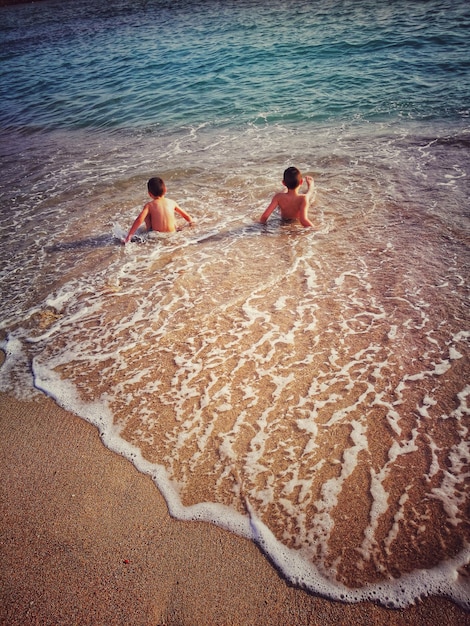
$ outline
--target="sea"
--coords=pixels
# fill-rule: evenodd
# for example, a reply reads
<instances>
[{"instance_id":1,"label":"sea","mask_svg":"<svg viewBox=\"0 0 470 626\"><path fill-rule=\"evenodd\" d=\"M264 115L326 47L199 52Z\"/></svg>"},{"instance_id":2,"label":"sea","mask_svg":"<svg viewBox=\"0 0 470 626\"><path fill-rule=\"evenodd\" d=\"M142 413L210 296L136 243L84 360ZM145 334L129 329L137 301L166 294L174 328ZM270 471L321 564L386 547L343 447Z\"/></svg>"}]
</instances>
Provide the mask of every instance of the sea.
<instances>
[{"instance_id":1,"label":"sea","mask_svg":"<svg viewBox=\"0 0 470 626\"><path fill-rule=\"evenodd\" d=\"M98 428L103 443L152 477L175 519L210 522L255 542L285 579L311 593L346 602L371 600L392 608L407 606L428 595L443 595L470 609L469 291L470 5L464 0L206 0L47 0L0 8L0 236L1 240L0 391L37 403L45 395ZM147 200L147 179L162 176L169 197L193 217L192 227L179 217L176 233L141 233L125 247L121 242ZM276 209L265 226L258 221L274 194L282 191L283 170L294 165L316 182L309 215L314 227L282 222Z\"/></svg>"}]
</instances>

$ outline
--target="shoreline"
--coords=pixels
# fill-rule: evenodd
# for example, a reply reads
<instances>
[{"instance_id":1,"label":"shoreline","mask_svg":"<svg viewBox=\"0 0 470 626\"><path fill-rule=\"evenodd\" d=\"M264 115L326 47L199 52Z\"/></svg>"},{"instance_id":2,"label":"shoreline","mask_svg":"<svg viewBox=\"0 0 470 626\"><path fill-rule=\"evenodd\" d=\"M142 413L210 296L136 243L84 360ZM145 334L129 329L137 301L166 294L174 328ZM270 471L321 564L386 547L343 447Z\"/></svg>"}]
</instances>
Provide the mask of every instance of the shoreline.
<instances>
[{"instance_id":1,"label":"shoreline","mask_svg":"<svg viewBox=\"0 0 470 626\"><path fill-rule=\"evenodd\" d=\"M3 563L0 579L3 591L0 607L0 622L6 626L29 624L130 624L134 626L219 625L256 626L361 624L401 626L407 624L427 626L431 623L450 626L470 624L470 614L447 598L429 597L406 609L388 609L372 603L345 604L320 597L289 585L253 543L207 523L177 521L169 516L165 502L150 477L139 473L130 462L104 447L94 426L57 406L50 398L42 397L33 401L19 401L2 392L0 413L1 469L1 536Z\"/></svg>"}]
</instances>

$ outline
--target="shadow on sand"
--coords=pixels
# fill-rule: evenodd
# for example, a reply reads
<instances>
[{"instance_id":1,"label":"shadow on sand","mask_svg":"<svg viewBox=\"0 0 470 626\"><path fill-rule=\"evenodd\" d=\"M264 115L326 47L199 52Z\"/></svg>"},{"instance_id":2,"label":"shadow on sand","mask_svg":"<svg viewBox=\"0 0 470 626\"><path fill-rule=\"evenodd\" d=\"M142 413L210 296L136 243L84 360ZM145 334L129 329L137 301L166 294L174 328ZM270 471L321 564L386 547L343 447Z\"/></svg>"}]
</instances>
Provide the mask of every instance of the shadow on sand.
<instances>
[{"instance_id":1,"label":"shadow on sand","mask_svg":"<svg viewBox=\"0 0 470 626\"><path fill-rule=\"evenodd\" d=\"M244 225L239 227L217 231L210 231L205 234L197 234L194 239L190 240L188 243L193 245L202 243L213 242L217 242L229 238L238 238L244 236L256 236L260 234L270 233L273 229L256 223L251 225ZM94 237L88 238L81 240L53 244L44 248L47 253L55 253L70 250L79 250L89 248L93 248L117 246L122 246L122 240L114 235L108 234L105 234ZM151 241L158 241L158 237L154 239L149 233L143 233L133 237L132 243L147 243Z\"/></svg>"},{"instance_id":2,"label":"shadow on sand","mask_svg":"<svg viewBox=\"0 0 470 626\"><path fill-rule=\"evenodd\" d=\"M122 245L122 243L114 236L107 234L81 240L68 242L60 243L45 247L45 251L49 253L59 252L69 250L76 250L89 248L93 248Z\"/></svg>"}]
</instances>

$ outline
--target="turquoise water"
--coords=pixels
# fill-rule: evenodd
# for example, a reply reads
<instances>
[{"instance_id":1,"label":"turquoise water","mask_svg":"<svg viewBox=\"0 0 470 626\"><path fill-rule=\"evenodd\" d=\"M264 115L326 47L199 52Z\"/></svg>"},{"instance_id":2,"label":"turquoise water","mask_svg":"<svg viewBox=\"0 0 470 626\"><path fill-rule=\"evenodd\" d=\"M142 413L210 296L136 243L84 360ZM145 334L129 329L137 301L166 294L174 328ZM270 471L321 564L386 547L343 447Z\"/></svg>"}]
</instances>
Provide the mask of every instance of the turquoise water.
<instances>
[{"instance_id":1,"label":"turquoise water","mask_svg":"<svg viewBox=\"0 0 470 626\"><path fill-rule=\"evenodd\" d=\"M114 2L44 3L39 7L2 10L7 20L2 29L2 85L2 124L14 128L166 129L191 124L210 124L216 127L281 123L338 123L358 119L370 122L393 118L410 118L416 120L461 119L468 115L469 46L468 42L469 10L466 2L290 2L288 9L284 2L158 2ZM17 22L22 21L22 32L18 37Z\"/></svg>"},{"instance_id":2,"label":"turquoise water","mask_svg":"<svg viewBox=\"0 0 470 626\"><path fill-rule=\"evenodd\" d=\"M470 9L467 2L335 2L175 1L78 2L45 2L1 8L0 121L1 348L7 357L0 369L0 390L31 400L44 393L98 427L104 443L152 476L176 518L211 522L256 541L289 581L326 596L352 602L369 598L398 608L428 594L444 594L468 608L470 592L464 568L469 563L468 492L470 486L468 323ZM170 235L152 233L124 247L120 242L147 199L146 181L155 174L165 178L169 194L194 218L194 226ZM315 179L316 195L309 212L314 228L282 223L276 211L264 227L257 220L278 190L284 169L293 164Z\"/></svg>"}]
</instances>

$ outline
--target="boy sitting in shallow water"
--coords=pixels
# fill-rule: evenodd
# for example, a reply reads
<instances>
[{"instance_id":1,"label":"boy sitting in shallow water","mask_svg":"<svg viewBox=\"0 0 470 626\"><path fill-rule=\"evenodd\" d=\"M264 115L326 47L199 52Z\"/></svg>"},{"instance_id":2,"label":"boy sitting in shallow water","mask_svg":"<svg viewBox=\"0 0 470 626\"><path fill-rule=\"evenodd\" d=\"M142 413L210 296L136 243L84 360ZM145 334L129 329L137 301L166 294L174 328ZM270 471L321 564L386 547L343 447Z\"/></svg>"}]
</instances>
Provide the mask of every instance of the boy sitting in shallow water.
<instances>
[{"instance_id":1,"label":"boy sitting in shallow water","mask_svg":"<svg viewBox=\"0 0 470 626\"><path fill-rule=\"evenodd\" d=\"M308 212L309 204L315 190L313 178L309 176L305 177L307 185L307 192L304 194L299 193L299 189L303 181L301 172L295 167L289 167L284 172L282 184L286 187L287 191L275 194L269 205L260 218L260 222L265 224L271 214L278 205L281 212L281 218L286 221L297 220L305 227L314 226L308 217Z\"/></svg>"},{"instance_id":2,"label":"boy sitting in shallow water","mask_svg":"<svg viewBox=\"0 0 470 626\"><path fill-rule=\"evenodd\" d=\"M173 232L176 230L175 217L175 211L191 224L193 219L173 201L165 197L167 189L163 180L158 177L154 177L149 180L147 185L149 195L152 199L150 202L146 203L143 209L134 222L130 230L123 243L128 243L141 225L145 224L148 231Z\"/></svg>"}]
</instances>

